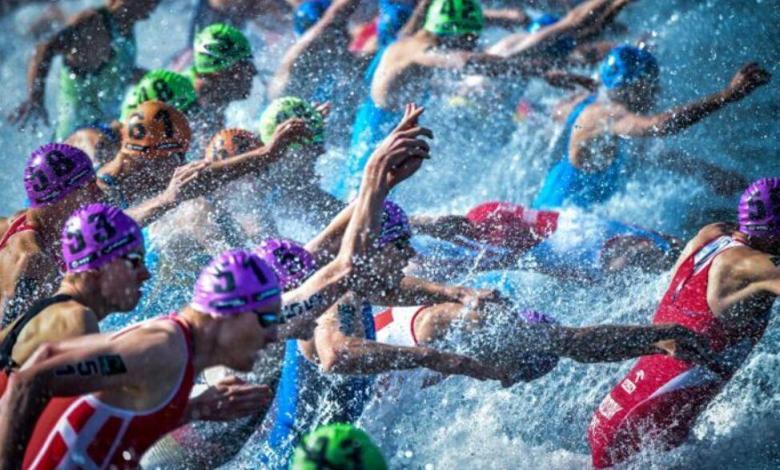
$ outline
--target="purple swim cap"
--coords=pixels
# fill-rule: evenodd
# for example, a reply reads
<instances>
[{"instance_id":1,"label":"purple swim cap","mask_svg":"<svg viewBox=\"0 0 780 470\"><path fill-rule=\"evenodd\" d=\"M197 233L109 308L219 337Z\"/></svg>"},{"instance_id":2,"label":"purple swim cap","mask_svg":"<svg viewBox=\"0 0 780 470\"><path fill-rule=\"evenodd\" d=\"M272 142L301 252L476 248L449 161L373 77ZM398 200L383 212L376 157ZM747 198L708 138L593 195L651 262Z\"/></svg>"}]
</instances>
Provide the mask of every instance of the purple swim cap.
<instances>
[{"instance_id":1,"label":"purple swim cap","mask_svg":"<svg viewBox=\"0 0 780 470\"><path fill-rule=\"evenodd\" d=\"M64 225L61 236L63 258L68 272L81 272L93 269L97 269L117 258L134 251L143 249L143 236L139 227L136 222L119 209L108 205L97 203L82 207L71 215Z\"/></svg>"},{"instance_id":2,"label":"purple swim cap","mask_svg":"<svg viewBox=\"0 0 780 470\"><path fill-rule=\"evenodd\" d=\"M313 256L301 245L291 240L285 239L275 239L264 240L254 252L274 270L283 291L288 291L298 286L316 270L316 263Z\"/></svg>"},{"instance_id":3,"label":"purple swim cap","mask_svg":"<svg viewBox=\"0 0 780 470\"><path fill-rule=\"evenodd\" d=\"M389 200L384 201L382 220L380 233L377 244L381 247L398 240L411 238L412 234L411 229L407 215L401 207L395 203Z\"/></svg>"},{"instance_id":4,"label":"purple swim cap","mask_svg":"<svg viewBox=\"0 0 780 470\"><path fill-rule=\"evenodd\" d=\"M228 315L246 313L254 311L268 311L274 305L280 303L281 293L277 277L273 271L258 255L242 249L234 249L225 252L214 258L200 274L195 284L193 296L190 305L199 311L216 315Z\"/></svg>"},{"instance_id":5,"label":"purple swim cap","mask_svg":"<svg viewBox=\"0 0 780 470\"><path fill-rule=\"evenodd\" d=\"M39 207L56 203L75 190L79 188L87 182L95 179L95 173L90 159L81 149L65 144L51 143L42 146L32 152L27 162L24 172L24 183L27 196L31 207Z\"/></svg>"},{"instance_id":6,"label":"purple swim cap","mask_svg":"<svg viewBox=\"0 0 780 470\"><path fill-rule=\"evenodd\" d=\"M523 364L523 367L519 374L523 380L529 381L540 377L552 371L557 365L559 358L553 354L527 354L521 356L518 362ZM537 324L556 324L557 322L553 317L537 311L531 310L524 310L518 313L519 318L526 323L534 325Z\"/></svg>"},{"instance_id":7,"label":"purple swim cap","mask_svg":"<svg viewBox=\"0 0 780 470\"><path fill-rule=\"evenodd\" d=\"M738 208L738 218L740 231L752 237L760 238L767 237L780 237L780 178L762 178L752 183L741 196Z\"/></svg>"}]
</instances>

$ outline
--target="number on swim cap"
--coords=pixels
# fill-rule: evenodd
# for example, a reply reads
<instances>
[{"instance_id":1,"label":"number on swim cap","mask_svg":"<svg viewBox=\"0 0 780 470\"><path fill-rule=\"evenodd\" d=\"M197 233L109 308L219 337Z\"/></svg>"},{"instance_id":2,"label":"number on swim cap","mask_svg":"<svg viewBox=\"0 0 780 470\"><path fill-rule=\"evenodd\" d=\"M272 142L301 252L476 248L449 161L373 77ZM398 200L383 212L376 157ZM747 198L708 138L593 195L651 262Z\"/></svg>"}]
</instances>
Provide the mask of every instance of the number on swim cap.
<instances>
[{"instance_id":1,"label":"number on swim cap","mask_svg":"<svg viewBox=\"0 0 780 470\"><path fill-rule=\"evenodd\" d=\"M157 95L159 101L168 102L174 97L174 93L165 81L158 79L153 81L152 85Z\"/></svg>"},{"instance_id":2,"label":"number on swim cap","mask_svg":"<svg viewBox=\"0 0 780 470\"><path fill-rule=\"evenodd\" d=\"M252 142L244 135L238 134L234 134L231 139L231 143L236 150L236 155L241 154L249 151L252 146ZM224 146L224 140L223 142L223 148Z\"/></svg>"},{"instance_id":3,"label":"number on swim cap","mask_svg":"<svg viewBox=\"0 0 780 470\"><path fill-rule=\"evenodd\" d=\"M763 220L766 216L766 208L764 202L760 200L752 199L748 201L748 206L750 210L749 216L750 220L756 221L757 220Z\"/></svg>"},{"instance_id":4,"label":"number on swim cap","mask_svg":"<svg viewBox=\"0 0 780 470\"><path fill-rule=\"evenodd\" d=\"M261 285L265 285L269 283L268 279L265 275L260 267L255 262L254 258L250 257L246 259L249 266L256 278L260 283Z\"/></svg>"},{"instance_id":5,"label":"number on swim cap","mask_svg":"<svg viewBox=\"0 0 780 470\"><path fill-rule=\"evenodd\" d=\"M33 183L32 189L37 192L43 192L49 187L50 183L44 172L36 169L32 172L32 176L35 178L36 182Z\"/></svg>"},{"instance_id":6,"label":"number on swim cap","mask_svg":"<svg viewBox=\"0 0 780 470\"><path fill-rule=\"evenodd\" d=\"M104 242L115 236L116 230L112 224L108 220L105 214L101 212L101 213L90 214L87 219L88 223L92 224L97 229L93 237L94 241L100 243Z\"/></svg>"},{"instance_id":7,"label":"number on swim cap","mask_svg":"<svg viewBox=\"0 0 780 470\"><path fill-rule=\"evenodd\" d=\"M228 271L220 271L216 273L215 278L224 280L224 283L221 285L214 285L214 293L226 293L234 291L236 288L236 284L234 275Z\"/></svg>"},{"instance_id":8,"label":"number on swim cap","mask_svg":"<svg viewBox=\"0 0 780 470\"><path fill-rule=\"evenodd\" d=\"M167 110L161 109L155 114L154 119L156 121L160 121L163 123L165 136L167 138L173 138L174 134L173 124L170 115Z\"/></svg>"},{"instance_id":9,"label":"number on swim cap","mask_svg":"<svg viewBox=\"0 0 780 470\"><path fill-rule=\"evenodd\" d=\"M75 163L61 152L56 150L48 153L46 156L47 163L50 165L56 176L61 177L70 173L75 167Z\"/></svg>"},{"instance_id":10,"label":"number on swim cap","mask_svg":"<svg viewBox=\"0 0 780 470\"><path fill-rule=\"evenodd\" d=\"M133 122L134 120L139 121L143 121L144 117L142 113L133 113L128 121L132 123L128 129L128 135L131 139L136 140L141 140L146 136L147 132L146 127L140 122Z\"/></svg>"},{"instance_id":11,"label":"number on swim cap","mask_svg":"<svg viewBox=\"0 0 780 470\"><path fill-rule=\"evenodd\" d=\"M75 229L66 233L67 238L74 241L74 243L68 245L68 248L71 254L74 254L80 252L86 248L86 244L81 230Z\"/></svg>"},{"instance_id":12,"label":"number on swim cap","mask_svg":"<svg viewBox=\"0 0 780 470\"><path fill-rule=\"evenodd\" d=\"M780 187L775 187L770 190L770 200L773 206L773 215L776 217L780 217Z\"/></svg>"}]
</instances>

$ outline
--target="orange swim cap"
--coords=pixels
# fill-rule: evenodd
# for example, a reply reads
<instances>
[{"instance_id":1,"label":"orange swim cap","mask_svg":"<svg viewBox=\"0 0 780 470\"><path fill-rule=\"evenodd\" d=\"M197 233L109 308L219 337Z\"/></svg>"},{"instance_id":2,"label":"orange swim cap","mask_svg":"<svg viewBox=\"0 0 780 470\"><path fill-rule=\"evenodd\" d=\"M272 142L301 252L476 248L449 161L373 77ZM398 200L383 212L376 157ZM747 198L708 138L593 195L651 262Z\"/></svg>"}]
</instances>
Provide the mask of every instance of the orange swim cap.
<instances>
[{"instance_id":1,"label":"orange swim cap","mask_svg":"<svg viewBox=\"0 0 780 470\"><path fill-rule=\"evenodd\" d=\"M131 112L124 124L122 131L122 151L128 154L146 157L162 158L179 153L185 153L189 146L191 138L191 130L187 120L183 114L170 105L157 101L148 101L140 105Z\"/></svg>"},{"instance_id":2,"label":"orange swim cap","mask_svg":"<svg viewBox=\"0 0 780 470\"><path fill-rule=\"evenodd\" d=\"M211 161L222 160L262 147L263 143L257 135L250 131L237 128L231 128L229 129L224 129L215 134L207 146L205 153L205 161Z\"/></svg>"}]
</instances>

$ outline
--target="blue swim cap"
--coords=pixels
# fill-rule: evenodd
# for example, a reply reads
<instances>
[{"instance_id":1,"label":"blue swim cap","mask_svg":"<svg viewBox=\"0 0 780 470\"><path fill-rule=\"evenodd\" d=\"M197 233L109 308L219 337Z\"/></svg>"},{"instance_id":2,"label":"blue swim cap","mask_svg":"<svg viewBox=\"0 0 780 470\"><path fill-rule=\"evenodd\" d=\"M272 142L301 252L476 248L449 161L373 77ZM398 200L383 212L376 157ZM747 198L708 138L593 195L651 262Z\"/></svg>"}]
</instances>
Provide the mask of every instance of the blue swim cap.
<instances>
[{"instance_id":1,"label":"blue swim cap","mask_svg":"<svg viewBox=\"0 0 780 470\"><path fill-rule=\"evenodd\" d=\"M413 10L412 6L406 3L389 0L380 1L379 15L377 23L377 35L379 46L382 47L389 45L396 39L399 31L406 23L412 14Z\"/></svg>"},{"instance_id":2,"label":"blue swim cap","mask_svg":"<svg viewBox=\"0 0 780 470\"><path fill-rule=\"evenodd\" d=\"M527 28L528 33L534 33L545 27L549 26L556 23L560 20L560 17L549 13L545 13L541 15L534 18Z\"/></svg>"},{"instance_id":3,"label":"blue swim cap","mask_svg":"<svg viewBox=\"0 0 780 470\"><path fill-rule=\"evenodd\" d=\"M296 35L299 36L303 34L311 27L321 19L325 12L331 4L330 0L309 0L300 4L295 11L293 21L293 28Z\"/></svg>"},{"instance_id":4,"label":"blue swim cap","mask_svg":"<svg viewBox=\"0 0 780 470\"><path fill-rule=\"evenodd\" d=\"M656 59L647 50L628 45L621 45L612 49L599 68L601 81L607 89L613 89L629 85L638 80L657 81L659 76L659 67Z\"/></svg>"}]
</instances>

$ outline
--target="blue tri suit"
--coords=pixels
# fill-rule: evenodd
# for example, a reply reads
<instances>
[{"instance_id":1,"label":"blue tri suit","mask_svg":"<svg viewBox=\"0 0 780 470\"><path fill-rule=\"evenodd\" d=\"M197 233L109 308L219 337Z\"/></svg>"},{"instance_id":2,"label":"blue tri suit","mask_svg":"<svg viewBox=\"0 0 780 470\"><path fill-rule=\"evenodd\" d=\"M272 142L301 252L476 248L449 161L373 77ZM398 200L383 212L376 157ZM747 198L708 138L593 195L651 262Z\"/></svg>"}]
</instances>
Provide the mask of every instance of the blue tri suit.
<instances>
[{"instance_id":1,"label":"blue tri suit","mask_svg":"<svg viewBox=\"0 0 780 470\"><path fill-rule=\"evenodd\" d=\"M567 119L563 141L565 145L561 159L550 171L546 177L540 191L532 204L533 209L555 209L567 205L571 205L586 209L598 203L602 203L608 199L618 190L621 183L625 164L625 159L622 151L618 148L618 155L612 163L605 169L593 172L586 172L573 166L569 157L569 150L572 132L577 120L586 107L595 102L597 95L591 95L577 105Z\"/></svg>"}]
</instances>

